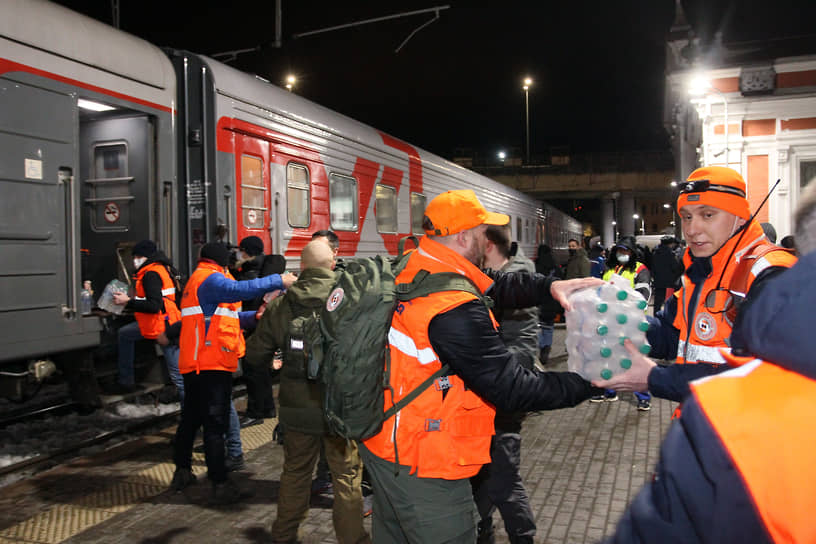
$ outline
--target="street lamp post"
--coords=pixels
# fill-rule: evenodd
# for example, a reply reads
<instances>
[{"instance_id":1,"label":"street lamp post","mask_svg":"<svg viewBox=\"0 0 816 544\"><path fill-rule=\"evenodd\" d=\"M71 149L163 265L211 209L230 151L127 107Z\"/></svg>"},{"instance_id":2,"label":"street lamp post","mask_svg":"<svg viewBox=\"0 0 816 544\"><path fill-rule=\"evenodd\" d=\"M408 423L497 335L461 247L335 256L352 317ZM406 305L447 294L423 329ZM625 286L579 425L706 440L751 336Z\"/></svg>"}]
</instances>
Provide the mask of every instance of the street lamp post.
<instances>
[{"instance_id":1,"label":"street lamp post","mask_svg":"<svg viewBox=\"0 0 816 544\"><path fill-rule=\"evenodd\" d=\"M529 164L530 162L530 138L529 115L529 89L533 82L530 77L526 77L523 81L523 88L525 95L525 115L526 137L526 163Z\"/></svg>"},{"instance_id":2,"label":"street lamp post","mask_svg":"<svg viewBox=\"0 0 816 544\"><path fill-rule=\"evenodd\" d=\"M712 91L718 95L722 100L724 107L724 120L725 160L725 165L728 166L729 162L729 131L728 108L728 101L724 93L715 87L711 85L709 81L702 77L698 77L693 79L689 88L689 93L693 96L703 96L707 91Z\"/></svg>"},{"instance_id":3,"label":"street lamp post","mask_svg":"<svg viewBox=\"0 0 816 544\"><path fill-rule=\"evenodd\" d=\"M632 218L636 220L635 227L636 231L637 229L637 220L640 219L641 226L640 227L641 234L645 234L645 220L638 215L640 214L633 214Z\"/></svg>"}]
</instances>

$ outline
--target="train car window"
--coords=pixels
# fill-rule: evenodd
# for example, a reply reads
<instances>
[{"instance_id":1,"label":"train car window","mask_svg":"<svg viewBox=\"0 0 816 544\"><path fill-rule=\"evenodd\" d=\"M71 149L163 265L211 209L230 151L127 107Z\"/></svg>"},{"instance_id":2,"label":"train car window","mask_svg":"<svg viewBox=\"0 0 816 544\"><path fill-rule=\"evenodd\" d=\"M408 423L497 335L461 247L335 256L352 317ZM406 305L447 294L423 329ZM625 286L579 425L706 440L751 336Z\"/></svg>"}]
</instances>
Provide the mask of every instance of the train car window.
<instances>
[{"instance_id":1,"label":"train car window","mask_svg":"<svg viewBox=\"0 0 816 544\"><path fill-rule=\"evenodd\" d=\"M85 180L89 196L85 201L90 207L91 212L91 229L96 232L125 232L130 229L131 217L131 204L134 200L133 185L134 178L129 175L128 154L127 144L123 142L107 142L93 145L93 164L89 179Z\"/></svg>"},{"instance_id":2,"label":"train car window","mask_svg":"<svg viewBox=\"0 0 816 544\"><path fill-rule=\"evenodd\" d=\"M308 227L310 223L310 193L309 172L306 166L295 163L289 163L287 166L287 215L289 225L295 227Z\"/></svg>"},{"instance_id":3,"label":"train car window","mask_svg":"<svg viewBox=\"0 0 816 544\"><path fill-rule=\"evenodd\" d=\"M331 228L335 230L356 231L358 227L358 201L357 180L353 177L331 173L329 180L329 202L330 220Z\"/></svg>"},{"instance_id":4,"label":"train car window","mask_svg":"<svg viewBox=\"0 0 816 544\"><path fill-rule=\"evenodd\" d=\"M241 203L243 226L247 228L261 229L265 226L266 198L266 189L263 184L263 160L257 157L242 154L241 161Z\"/></svg>"},{"instance_id":5,"label":"train car window","mask_svg":"<svg viewBox=\"0 0 816 544\"><path fill-rule=\"evenodd\" d=\"M422 224L426 203L426 196L422 194L412 192L410 195L410 204L411 222L412 234L424 234L424 229L422 228Z\"/></svg>"},{"instance_id":6,"label":"train car window","mask_svg":"<svg viewBox=\"0 0 816 544\"><path fill-rule=\"evenodd\" d=\"M516 222L516 241L518 242L522 242L522 230L523 232L522 223L522 219L519 217L517 217Z\"/></svg>"},{"instance_id":7,"label":"train car window","mask_svg":"<svg viewBox=\"0 0 816 544\"><path fill-rule=\"evenodd\" d=\"M525 219L524 230L524 238L526 243L530 243L530 226L529 219Z\"/></svg>"},{"instance_id":8,"label":"train car window","mask_svg":"<svg viewBox=\"0 0 816 544\"><path fill-rule=\"evenodd\" d=\"M386 185L376 184L376 203L375 212L378 232L383 233L397 233L397 207L396 190L392 187Z\"/></svg>"}]
</instances>

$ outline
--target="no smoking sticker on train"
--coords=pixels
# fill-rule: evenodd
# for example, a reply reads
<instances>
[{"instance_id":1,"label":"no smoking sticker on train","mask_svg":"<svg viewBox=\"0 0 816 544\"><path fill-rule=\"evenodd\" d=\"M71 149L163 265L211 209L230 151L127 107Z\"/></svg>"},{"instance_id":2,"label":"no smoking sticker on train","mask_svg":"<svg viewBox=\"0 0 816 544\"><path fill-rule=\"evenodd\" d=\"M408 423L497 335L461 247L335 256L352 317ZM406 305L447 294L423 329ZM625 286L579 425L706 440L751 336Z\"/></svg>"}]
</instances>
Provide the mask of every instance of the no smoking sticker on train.
<instances>
[{"instance_id":1,"label":"no smoking sticker on train","mask_svg":"<svg viewBox=\"0 0 816 544\"><path fill-rule=\"evenodd\" d=\"M117 222L120 217L120 209L116 203L111 202L106 204L104 212L104 217L107 222L112 223Z\"/></svg>"}]
</instances>

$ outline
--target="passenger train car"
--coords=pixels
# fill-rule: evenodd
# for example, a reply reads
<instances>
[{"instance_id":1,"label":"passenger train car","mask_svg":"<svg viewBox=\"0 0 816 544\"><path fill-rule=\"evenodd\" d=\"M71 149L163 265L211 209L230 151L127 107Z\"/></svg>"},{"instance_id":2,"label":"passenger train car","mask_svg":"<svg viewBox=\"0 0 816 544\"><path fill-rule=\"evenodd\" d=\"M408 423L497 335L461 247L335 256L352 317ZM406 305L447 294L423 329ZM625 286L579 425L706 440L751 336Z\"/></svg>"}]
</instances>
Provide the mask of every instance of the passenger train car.
<instances>
[{"instance_id":1,"label":"passenger train car","mask_svg":"<svg viewBox=\"0 0 816 544\"><path fill-rule=\"evenodd\" d=\"M94 375L94 363L87 353L100 344L100 317L79 312L81 282L90 279L97 296L111 279L131 276L129 249L139 239L153 238L185 276L195 268L199 246L214 239L234 244L247 235L260 236L267 253L284 253L291 269L296 271L299 252L314 230L331 228L339 235L341 256L362 256L395 252L399 238L420 233L424 205L436 195L448 189L473 188L488 209L510 214L514 241L532 258L541 241L560 251L571 237L580 238L581 225L553 208L409 144L209 58L184 51L166 50L45 0L0 0L0 255L0 396L19 397L25 384L41 376L41 358L54 358L69 377Z\"/></svg>"}]
</instances>

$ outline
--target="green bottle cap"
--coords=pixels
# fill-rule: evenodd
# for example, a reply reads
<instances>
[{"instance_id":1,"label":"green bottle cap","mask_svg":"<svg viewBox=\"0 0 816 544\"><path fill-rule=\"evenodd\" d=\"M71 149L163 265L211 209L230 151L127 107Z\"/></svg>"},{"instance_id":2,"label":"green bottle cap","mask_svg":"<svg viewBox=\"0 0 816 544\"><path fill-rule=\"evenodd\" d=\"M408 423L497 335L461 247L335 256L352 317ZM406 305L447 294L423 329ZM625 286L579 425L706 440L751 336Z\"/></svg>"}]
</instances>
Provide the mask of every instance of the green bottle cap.
<instances>
[{"instance_id":1,"label":"green bottle cap","mask_svg":"<svg viewBox=\"0 0 816 544\"><path fill-rule=\"evenodd\" d=\"M605 303L600 303L596 306L596 310L600 313L603 313L607 311L608 309L608 305Z\"/></svg>"},{"instance_id":2,"label":"green bottle cap","mask_svg":"<svg viewBox=\"0 0 816 544\"><path fill-rule=\"evenodd\" d=\"M610 357L612 353L612 352L611 348L607 347L602 347L600 350L600 355L605 358Z\"/></svg>"},{"instance_id":3,"label":"green bottle cap","mask_svg":"<svg viewBox=\"0 0 816 544\"><path fill-rule=\"evenodd\" d=\"M627 358L623 358L620 362L620 366L625 369L629 369L632 365L632 361L631 360Z\"/></svg>"},{"instance_id":4,"label":"green bottle cap","mask_svg":"<svg viewBox=\"0 0 816 544\"><path fill-rule=\"evenodd\" d=\"M612 372L610 369L606 368L602 370L600 374L603 379L607 380L611 378L612 376Z\"/></svg>"},{"instance_id":5,"label":"green bottle cap","mask_svg":"<svg viewBox=\"0 0 816 544\"><path fill-rule=\"evenodd\" d=\"M638 324L638 325L637 329L643 332L647 332L649 328L649 324L647 321L643 321Z\"/></svg>"},{"instance_id":6,"label":"green bottle cap","mask_svg":"<svg viewBox=\"0 0 816 544\"><path fill-rule=\"evenodd\" d=\"M622 347L623 346L625 342L628 338L627 336L623 336L619 337L619 343Z\"/></svg>"},{"instance_id":7,"label":"green bottle cap","mask_svg":"<svg viewBox=\"0 0 816 544\"><path fill-rule=\"evenodd\" d=\"M627 316L624 314L618 314L616 317L616 321L620 324L625 324L627 321Z\"/></svg>"},{"instance_id":8,"label":"green bottle cap","mask_svg":"<svg viewBox=\"0 0 816 544\"><path fill-rule=\"evenodd\" d=\"M627 292L623 290L619 290L616 295L617 299L621 301L625 300L628 296L628 294Z\"/></svg>"},{"instance_id":9,"label":"green bottle cap","mask_svg":"<svg viewBox=\"0 0 816 544\"><path fill-rule=\"evenodd\" d=\"M598 335L605 336L608 332L608 327L605 325L599 325L596 330Z\"/></svg>"},{"instance_id":10,"label":"green bottle cap","mask_svg":"<svg viewBox=\"0 0 816 544\"><path fill-rule=\"evenodd\" d=\"M648 302L644 300L640 300L642 301L638 301L637 305L638 309L643 310L644 310L647 308L648 304Z\"/></svg>"},{"instance_id":11,"label":"green bottle cap","mask_svg":"<svg viewBox=\"0 0 816 544\"><path fill-rule=\"evenodd\" d=\"M649 354L651 348L649 344L642 344L638 349L639 352L645 355Z\"/></svg>"}]
</instances>

